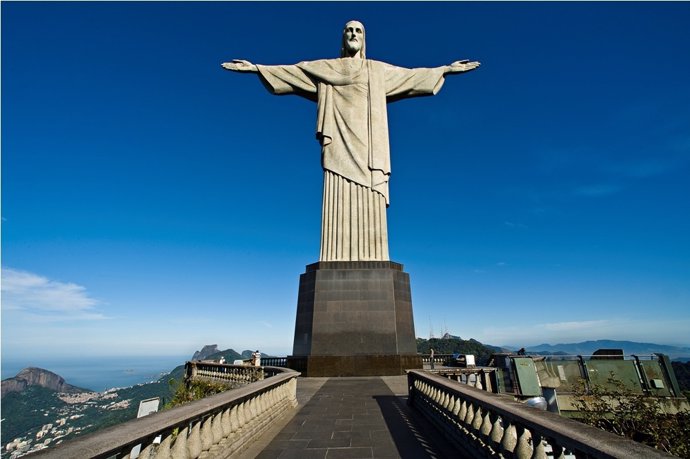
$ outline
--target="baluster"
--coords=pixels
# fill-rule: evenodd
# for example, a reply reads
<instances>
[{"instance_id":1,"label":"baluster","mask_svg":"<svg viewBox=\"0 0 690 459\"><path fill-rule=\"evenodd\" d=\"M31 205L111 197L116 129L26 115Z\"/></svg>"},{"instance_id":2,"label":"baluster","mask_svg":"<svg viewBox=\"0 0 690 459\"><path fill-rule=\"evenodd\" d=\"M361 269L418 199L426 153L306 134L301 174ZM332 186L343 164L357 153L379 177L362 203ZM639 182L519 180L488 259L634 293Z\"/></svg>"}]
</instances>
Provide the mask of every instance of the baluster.
<instances>
[{"instance_id":1,"label":"baluster","mask_svg":"<svg viewBox=\"0 0 690 459\"><path fill-rule=\"evenodd\" d=\"M278 406L288 408L287 397L281 397L281 387L279 387L272 390L272 405L274 406Z\"/></svg>"},{"instance_id":2,"label":"baluster","mask_svg":"<svg viewBox=\"0 0 690 459\"><path fill-rule=\"evenodd\" d=\"M475 410L474 417L472 423L472 429L475 433L479 433L484 419L481 406L477 405Z\"/></svg>"},{"instance_id":3,"label":"baluster","mask_svg":"<svg viewBox=\"0 0 690 459\"><path fill-rule=\"evenodd\" d=\"M518 459L530 459L532 456L532 449L531 440L532 440L530 431L523 426L519 424L516 428L518 438L515 453Z\"/></svg>"},{"instance_id":4,"label":"baluster","mask_svg":"<svg viewBox=\"0 0 690 459\"><path fill-rule=\"evenodd\" d=\"M279 403L281 404L288 401L289 397L289 389L290 385L288 381L287 383L282 384L274 389L274 395L275 403Z\"/></svg>"},{"instance_id":5,"label":"baluster","mask_svg":"<svg viewBox=\"0 0 690 459\"><path fill-rule=\"evenodd\" d=\"M213 445L220 443L224 436L223 431L222 425L222 421L223 411L220 411L214 415L211 426Z\"/></svg>"},{"instance_id":6,"label":"baluster","mask_svg":"<svg viewBox=\"0 0 690 459\"><path fill-rule=\"evenodd\" d=\"M173 436L172 433L167 433L164 437L162 441L155 450L151 457L155 459L174 459L171 453L172 439Z\"/></svg>"},{"instance_id":7,"label":"baluster","mask_svg":"<svg viewBox=\"0 0 690 459\"><path fill-rule=\"evenodd\" d=\"M432 389L431 384L425 383L424 384L424 400L425 404L429 407L433 406L434 402L434 393Z\"/></svg>"},{"instance_id":8,"label":"baluster","mask_svg":"<svg viewBox=\"0 0 690 459\"><path fill-rule=\"evenodd\" d=\"M470 429L472 425L472 421L474 420L475 412L475 407L472 403L468 403L468 404L465 417L463 421L463 422L468 429Z\"/></svg>"},{"instance_id":9,"label":"baluster","mask_svg":"<svg viewBox=\"0 0 690 459\"><path fill-rule=\"evenodd\" d=\"M273 412L276 407L274 403L272 403L272 395L273 389L270 389L263 394L263 409L266 415L266 416L271 417L272 412Z\"/></svg>"},{"instance_id":10,"label":"baluster","mask_svg":"<svg viewBox=\"0 0 690 459\"><path fill-rule=\"evenodd\" d=\"M475 373L475 383L474 387L478 389L483 390L483 386L481 380L480 375L479 373Z\"/></svg>"},{"instance_id":11,"label":"baluster","mask_svg":"<svg viewBox=\"0 0 690 459\"><path fill-rule=\"evenodd\" d=\"M441 389L437 387L436 389L437 393L437 408L441 411L443 410L444 398L444 393Z\"/></svg>"},{"instance_id":12,"label":"baluster","mask_svg":"<svg viewBox=\"0 0 690 459\"><path fill-rule=\"evenodd\" d=\"M261 394L256 397L256 402L255 406L256 412L256 417L258 421L262 421L264 412L263 404L263 400L264 396L265 395Z\"/></svg>"},{"instance_id":13,"label":"baluster","mask_svg":"<svg viewBox=\"0 0 690 459\"><path fill-rule=\"evenodd\" d=\"M257 407L256 409L257 400L255 396L248 401L248 404L249 414L248 419L249 423L254 423L256 422L257 414Z\"/></svg>"},{"instance_id":14,"label":"baluster","mask_svg":"<svg viewBox=\"0 0 690 459\"><path fill-rule=\"evenodd\" d=\"M187 439L187 448L190 458L194 459L198 458L202 451L201 428L201 421L197 419L192 427L190 433L189 437Z\"/></svg>"},{"instance_id":15,"label":"baluster","mask_svg":"<svg viewBox=\"0 0 690 459\"><path fill-rule=\"evenodd\" d=\"M240 432L241 427L238 414L240 408L236 405L231 408L229 418L230 416L231 428L231 434L235 439L238 435L239 430Z\"/></svg>"},{"instance_id":16,"label":"baluster","mask_svg":"<svg viewBox=\"0 0 690 459\"><path fill-rule=\"evenodd\" d=\"M210 416L201 423L201 431L200 435L201 441L201 451L207 451L213 446L214 442L212 427L213 416Z\"/></svg>"},{"instance_id":17,"label":"baluster","mask_svg":"<svg viewBox=\"0 0 690 459\"><path fill-rule=\"evenodd\" d=\"M444 397L445 393L441 389L437 387L436 389L437 393L437 402L436 408L439 413L443 413L444 409L443 402L444 404Z\"/></svg>"},{"instance_id":18,"label":"baluster","mask_svg":"<svg viewBox=\"0 0 690 459\"><path fill-rule=\"evenodd\" d=\"M512 454L515 449L517 442L517 438L515 426L511 423L507 422L508 425L504 427L503 437L501 441L501 447L503 451Z\"/></svg>"},{"instance_id":19,"label":"baluster","mask_svg":"<svg viewBox=\"0 0 690 459\"><path fill-rule=\"evenodd\" d=\"M452 410L452 414L454 418L457 418L461 408L461 402L459 397L454 397L454 404Z\"/></svg>"},{"instance_id":20,"label":"baluster","mask_svg":"<svg viewBox=\"0 0 690 459\"><path fill-rule=\"evenodd\" d=\"M289 383L290 385L290 400L293 407L296 407L298 404L296 396L296 387L297 383L296 378L292 378Z\"/></svg>"},{"instance_id":21,"label":"baluster","mask_svg":"<svg viewBox=\"0 0 690 459\"><path fill-rule=\"evenodd\" d=\"M490 437L491 444L496 450L500 450L500 444L503 437L504 431L501 417L497 414L491 412L492 425Z\"/></svg>"},{"instance_id":22,"label":"baluster","mask_svg":"<svg viewBox=\"0 0 690 459\"><path fill-rule=\"evenodd\" d=\"M480 433L483 439L488 439L490 435L492 430L493 425L492 427L491 413L489 409L483 407L482 412L482 423L480 429Z\"/></svg>"},{"instance_id":23,"label":"baluster","mask_svg":"<svg viewBox=\"0 0 690 459\"><path fill-rule=\"evenodd\" d=\"M468 408L466 400L462 400L460 411L458 417L459 420L462 426L463 425L464 427L464 420L467 415Z\"/></svg>"},{"instance_id":24,"label":"baluster","mask_svg":"<svg viewBox=\"0 0 690 459\"><path fill-rule=\"evenodd\" d=\"M277 407L275 406L282 405L278 399L277 398L277 390L276 388L269 390L269 397L268 401L269 405L269 412L272 412L272 407Z\"/></svg>"},{"instance_id":25,"label":"baluster","mask_svg":"<svg viewBox=\"0 0 690 459\"><path fill-rule=\"evenodd\" d=\"M547 459L547 455L545 450L544 445L543 437L535 430L530 430L533 451L531 459Z\"/></svg>"},{"instance_id":26,"label":"baluster","mask_svg":"<svg viewBox=\"0 0 690 459\"><path fill-rule=\"evenodd\" d=\"M256 408L258 411L259 419L263 419L266 412L266 393L264 392L258 395L256 402Z\"/></svg>"},{"instance_id":27,"label":"baluster","mask_svg":"<svg viewBox=\"0 0 690 459\"><path fill-rule=\"evenodd\" d=\"M187 446L188 440L188 427L184 427L184 428L180 430L175 438L171 453L172 457L176 459L185 459L189 457L189 451Z\"/></svg>"},{"instance_id":28,"label":"baluster","mask_svg":"<svg viewBox=\"0 0 690 459\"><path fill-rule=\"evenodd\" d=\"M265 417L267 410L267 400L268 394L265 392L260 395L259 399L259 403L260 415L262 418Z\"/></svg>"},{"instance_id":29,"label":"baluster","mask_svg":"<svg viewBox=\"0 0 690 459\"><path fill-rule=\"evenodd\" d=\"M223 410L221 420L221 426L223 437L224 438L228 437L232 432L232 424L230 414L232 408L227 408Z\"/></svg>"},{"instance_id":30,"label":"baluster","mask_svg":"<svg viewBox=\"0 0 690 459\"><path fill-rule=\"evenodd\" d=\"M261 402L262 412L262 418L271 418L271 413L275 407L271 403L271 391L266 391L268 392L263 393L261 397L262 403Z\"/></svg>"},{"instance_id":31,"label":"baluster","mask_svg":"<svg viewBox=\"0 0 690 459\"><path fill-rule=\"evenodd\" d=\"M241 430L245 429L246 423L246 402L242 402L238 407L238 413L239 429L237 430Z\"/></svg>"},{"instance_id":32,"label":"baluster","mask_svg":"<svg viewBox=\"0 0 690 459\"><path fill-rule=\"evenodd\" d=\"M449 409L450 398L448 393L445 391L443 391L441 401L441 405L444 411L448 411Z\"/></svg>"}]
</instances>

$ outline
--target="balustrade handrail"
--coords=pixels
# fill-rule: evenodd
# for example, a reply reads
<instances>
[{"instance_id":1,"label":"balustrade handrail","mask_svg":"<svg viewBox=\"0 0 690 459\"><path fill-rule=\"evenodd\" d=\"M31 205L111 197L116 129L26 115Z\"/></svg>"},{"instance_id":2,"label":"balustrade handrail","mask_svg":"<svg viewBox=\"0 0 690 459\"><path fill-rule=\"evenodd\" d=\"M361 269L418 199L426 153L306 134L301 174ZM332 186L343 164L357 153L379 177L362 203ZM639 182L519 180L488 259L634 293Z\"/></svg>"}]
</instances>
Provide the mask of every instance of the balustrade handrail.
<instances>
[{"instance_id":1,"label":"balustrade handrail","mask_svg":"<svg viewBox=\"0 0 690 459\"><path fill-rule=\"evenodd\" d=\"M451 407L450 398L456 397L455 401L461 401L479 408L482 416L490 412L494 420L487 426L485 420L470 420L470 436L485 437L480 443L493 435L492 428L498 418L509 425L537 433L543 439L548 439L579 457L604 458L623 458L638 457L651 458L672 457L662 451L647 446L634 441L561 416L557 414L530 407L514 400L511 396L490 393L467 385L455 383L448 379L425 371L408 370L409 404L422 408L423 403L433 404L439 415L431 422L444 424L443 428L451 428L451 422L440 420L439 416L449 418L458 417L455 406ZM419 382L439 391L435 395L442 401L432 400L420 392ZM531 450L526 457L540 457ZM463 419L456 419L456 428L462 424ZM510 456L523 457L511 451ZM511 448L516 448L520 445L513 444ZM497 437L501 443L501 434ZM512 443L519 443L516 438ZM426 401L418 400L426 397Z\"/></svg>"},{"instance_id":2,"label":"balustrade handrail","mask_svg":"<svg viewBox=\"0 0 690 459\"><path fill-rule=\"evenodd\" d=\"M115 456L140 444L151 444L155 437L168 435L177 428L181 431L192 423L211 417L216 413L229 407L239 405L292 380L296 380L300 373L284 368L266 367L273 376L236 389L226 391L167 410L136 419L67 441L59 445L33 453L31 457L59 458L72 457L107 458Z\"/></svg>"}]
</instances>

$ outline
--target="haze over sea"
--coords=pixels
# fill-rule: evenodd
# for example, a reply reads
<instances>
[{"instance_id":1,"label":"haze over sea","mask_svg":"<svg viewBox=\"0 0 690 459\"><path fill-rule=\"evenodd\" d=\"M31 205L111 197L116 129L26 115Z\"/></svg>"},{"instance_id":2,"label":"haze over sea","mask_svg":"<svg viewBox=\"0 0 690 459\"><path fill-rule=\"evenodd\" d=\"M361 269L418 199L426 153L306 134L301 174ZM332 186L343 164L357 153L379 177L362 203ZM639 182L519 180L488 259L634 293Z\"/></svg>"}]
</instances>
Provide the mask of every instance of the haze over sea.
<instances>
[{"instance_id":1,"label":"haze over sea","mask_svg":"<svg viewBox=\"0 0 690 459\"><path fill-rule=\"evenodd\" d=\"M162 374L172 371L176 366L183 365L191 356L140 356L118 357L108 356L106 357L58 358L34 359L30 360L6 358L2 358L2 379L12 378L21 370L28 367L36 367L51 371L63 377L68 384L100 392L113 387L126 387L159 379Z\"/></svg>"}]
</instances>

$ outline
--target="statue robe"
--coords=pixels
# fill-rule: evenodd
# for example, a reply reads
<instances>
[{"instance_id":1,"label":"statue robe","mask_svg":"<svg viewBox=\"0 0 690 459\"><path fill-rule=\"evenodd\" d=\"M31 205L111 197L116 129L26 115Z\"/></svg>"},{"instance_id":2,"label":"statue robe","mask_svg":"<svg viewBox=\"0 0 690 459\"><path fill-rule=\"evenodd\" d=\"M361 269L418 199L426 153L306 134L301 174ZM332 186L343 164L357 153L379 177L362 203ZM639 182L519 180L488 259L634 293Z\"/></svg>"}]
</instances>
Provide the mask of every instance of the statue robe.
<instances>
[{"instance_id":1,"label":"statue robe","mask_svg":"<svg viewBox=\"0 0 690 459\"><path fill-rule=\"evenodd\" d=\"M436 94L444 83L443 68L428 68L406 69L367 59L342 58L304 62L293 65L267 66L257 65L262 81L273 94L296 94L317 101L317 117L316 136L322 146L322 166L324 170L324 186L320 261L389 260L387 235L386 208L389 203L388 181L390 176L390 157L386 102L404 98Z\"/></svg>"}]
</instances>

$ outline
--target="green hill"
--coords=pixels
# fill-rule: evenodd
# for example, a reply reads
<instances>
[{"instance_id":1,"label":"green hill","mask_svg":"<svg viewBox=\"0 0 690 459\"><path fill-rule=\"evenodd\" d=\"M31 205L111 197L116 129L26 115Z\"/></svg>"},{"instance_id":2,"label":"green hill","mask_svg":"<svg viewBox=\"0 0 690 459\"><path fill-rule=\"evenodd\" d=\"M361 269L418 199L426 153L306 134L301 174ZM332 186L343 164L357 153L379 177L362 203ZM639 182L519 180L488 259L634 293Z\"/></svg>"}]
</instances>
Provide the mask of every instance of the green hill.
<instances>
[{"instance_id":1,"label":"green hill","mask_svg":"<svg viewBox=\"0 0 690 459\"><path fill-rule=\"evenodd\" d=\"M466 354L474 354L477 365L486 365L492 353L505 351L502 348L486 345L474 339L464 340L458 337L450 337L448 338L432 338L428 340L421 338L417 338L416 343L418 352L424 354L428 354L433 347L435 354L451 354L455 353Z\"/></svg>"},{"instance_id":2,"label":"green hill","mask_svg":"<svg viewBox=\"0 0 690 459\"><path fill-rule=\"evenodd\" d=\"M67 403L58 397L58 392L52 388L33 384L14 392L8 391L2 399L2 426L0 438L1 447L17 438L29 439L33 444L38 442L36 435L45 426L53 424L44 438L61 438L68 439L136 418L139 402L148 398L161 397L160 409L172 399L176 383L180 383L184 377L184 364L176 367L155 382L135 385L108 393L94 393L84 390L85 397L90 397L83 401ZM230 348L204 357L204 358L218 360L222 355L229 364L238 359L243 359L243 354L247 353L251 356L251 351L245 351L241 354ZM3 446L1 452L3 458L7 455ZM73 387L64 383L60 389ZM60 376L56 375L54 379L64 382ZM59 423L61 419L65 420L63 425Z\"/></svg>"}]
</instances>

